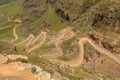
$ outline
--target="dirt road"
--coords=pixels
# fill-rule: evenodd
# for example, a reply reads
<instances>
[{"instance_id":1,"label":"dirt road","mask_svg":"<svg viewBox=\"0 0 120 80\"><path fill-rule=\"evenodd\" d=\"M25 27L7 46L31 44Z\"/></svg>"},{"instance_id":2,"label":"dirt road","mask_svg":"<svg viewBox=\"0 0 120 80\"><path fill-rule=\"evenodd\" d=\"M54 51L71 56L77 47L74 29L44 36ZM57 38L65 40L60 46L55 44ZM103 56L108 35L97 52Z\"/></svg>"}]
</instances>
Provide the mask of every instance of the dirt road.
<instances>
[{"instance_id":1,"label":"dirt road","mask_svg":"<svg viewBox=\"0 0 120 80\"><path fill-rule=\"evenodd\" d=\"M11 21L10 18L5 16L6 15L0 14L1 17L6 18L9 23Z\"/></svg>"},{"instance_id":2,"label":"dirt road","mask_svg":"<svg viewBox=\"0 0 120 80\"><path fill-rule=\"evenodd\" d=\"M37 38L34 39L31 43L31 45L34 45L41 37L44 33L45 32L41 32L37 37Z\"/></svg>"},{"instance_id":3,"label":"dirt road","mask_svg":"<svg viewBox=\"0 0 120 80\"><path fill-rule=\"evenodd\" d=\"M34 39L35 38L33 34L31 37L24 45L24 47L25 45L28 49L29 45L31 45L31 43Z\"/></svg>"},{"instance_id":4,"label":"dirt road","mask_svg":"<svg viewBox=\"0 0 120 80\"><path fill-rule=\"evenodd\" d=\"M64 40L68 40L76 35L76 33L72 31L73 27L66 27L68 28L63 28L65 29L61 30L56 34L52 36L51 37L49 42L47 43L50 44L54 44L56 48L56 49L52 51L54 52L50 52L50 54L41 55L40 57L47 59L54 59L58 57L58 56L62 56L63 55L63 51L62 50L61 45Z\"/></svg>"},{"instance_id":5,"label":"dirt road","mask_svg":"<svg viewBox=\"0 0 120 80\"><path fill-rule=\"evenodd\" d=\"M106 49L95 44L91 39L87 38L82 38L79 40L79 44L80 52L77 58L70 61L63 61L61 62L64 66L77 67L82 65L84 58L84 53L85 55L84 50L84 46L87 42L88 43L92 46L94 47L92 48L94 48L99 52L104 55L108 56L109 57L117 63L120 64L120 57L117 56L112 53ZM60 60L55 60L58 61Z\"/></svg>"},{"instance_id":6,"label":"dirt road","mask_svg":"<svg viewBox=\"0 0 120 80\"><path fill-rule=\"evenodd\" d=\"M31 33L27 38L19 43L17 44L22 44L20 45L25 44L30 40L30 39L34 37L33 33L32 35Z\"/></svg>"},{"instance_id":7,"label":"dirt road","mask_svg":"<svg viewBox=\"0 0 120 80\"><path fill-rule=\"evenodd\" d=\"M15 37L14 41L18 39L18 36L16 30L17 27L14 27L13 30L13 36Z\"/></svg>"},{"instance_id":8,"label":"dirt road","mask_svg":"<svg viewBox=\"0 0 120 80\"><path fill-rule=\"evenodd\" d=\"M42 44L46 42L46 38L47 34L46 32L41 32L42 36L41 37L41 41L37 44L28 50L26 51L29 52L30 52L34 50L39 48Z\"/></svg>"}]
</instances>

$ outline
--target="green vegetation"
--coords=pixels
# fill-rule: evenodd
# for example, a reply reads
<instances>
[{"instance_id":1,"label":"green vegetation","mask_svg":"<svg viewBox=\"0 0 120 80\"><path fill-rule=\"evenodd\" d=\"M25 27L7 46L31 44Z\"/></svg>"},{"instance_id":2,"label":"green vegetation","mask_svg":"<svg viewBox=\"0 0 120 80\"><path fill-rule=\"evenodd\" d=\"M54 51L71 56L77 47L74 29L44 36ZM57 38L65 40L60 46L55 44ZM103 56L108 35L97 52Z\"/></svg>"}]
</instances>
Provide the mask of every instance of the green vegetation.
<instances>
[{"instance_id":1,"label":"green vegetation","mask_svg":"<svg viewBox=\"0 0 120 80\"><path fill-rule=\"evenodd\" d=\"M36 54L41 55L48 53L50 51L55 47L54 44L48 44L46 43L44 44L38 49L34 51Z\"/></svg>"},{"instance_id":2,"label":"green vegetation","mask_svg":"<svg viewBox=\"0 0 120 80\"><path fill-rule=\"evenodd\" d=\"M7 63L16 62L16 61L20 61L24 63L28 63L28 60L19 58L15 60L10 60L9 58Z\"/></svg>"},{"instance_id":3,"label":"green vegetation","mask_svg":"<svg viewBox=\"0 0 120 80\"><path fill-rule=\"evenodd\" d=\"M1 40L0 43L0 53L9 53L9 55L11 51L10 50L12 47L13 46L6 41L8 40Z\"/></svg>"},{"instance_id":4,"label":"green vegetation","mask_svg":"<svg viewBox=\"0 0 120 80\"><path fill-rule=\"evenodd\" d=\"M62 49L65 54L66 52L70 47L71 43L73 43L75 39L75 37L72 38L68 40L63 41Z\"/></svg>"},{"instance_id":5,"label":"green vegetation","mask_svg":"<svg viewBox=\"0 0 120 80\"><path fill-rule=\"evenodd\" d=\"M67 77L71 80L87 80L85 79L92 80L98 80L96 76L95 78L94 75L83 69L77 68L72 69L74 70L73 74L70 70L69 72L69 69L65 69L64 71L62 70L63 71L59 71L62 75ZM67 72L67 73L66 74L66 72Z\"/></svg>"},{"instance_id":6,"label":"green vegetation","mask_svg":"<svg viewBox=\"0 0 120 80\"><path fill-rule=\"evenodd\" d=\"M13 34L12 32L14 27L15 26L11 26L7 27L5 29L5 27L1 29L0 30L0 38L3 39L7 39L12 38Z\"/></svg>"},{"instance_id":7,"label":"green vegetation","mask_svg":"<svg viewBox=\"0 0 120 80\"><path fill-rule=\"evenodd\" d=\"M65 56L61 56L57 58L60 60L67 61L71 60L67 57Z\"/></svg>"},{"instance_id":8,"label":"green vegetation","mask_svg":"<svg viewBox=\"0 0 120 80\"><path fill-rule=\"evenodd\" d=\"M13 30L14 26L9 26L11 27L8 27L0 29L0 35L6 34L8 32Z\"/></svg>"},{"instance_id":9,"label":"green vegetation","mask_svg":"<svg viewBox=\"0 0 120 80\"><path fill-rule=\"evenodd\" d=\"M23 15L23 19L26 21L22 23L20 28L20 31L18 32L22 33L20 32L23 31L22 34L19 34L23 36L25 35L23 34L27 34L34 33L36 35L40 33L41 31L47 29L45 28L49 29L49 33L47 34L52 34L57 32L62 29L68 26L68 22L64 21L61 17L56 14L54 7L50 6L52 5L47 5L44 3L42 4L36 8L40 8L42 10L40 11L33 8L33 11L36 10L36 14L35 12L33 13L31 8L31 15L29 15L30 13L26 14L23 13L24 17ZM31 3L26 3L26 5L28 5ZM26 29L24 29L24 26L26 26ZM27 13L27 10L24 11Z\"/></svg>"},{"instance_id":10,"label":"green vegetation","mask_svg":"<svg viewBox=\"0 0 120 80\"><path fill-rule=\"evenodd\" d=\"M53 64L47 60L46 60L39 58L39 55L43 55L49 53L52 49L56 48L54 44L48 44L48 42L44 43L40 48L35 50L31 53L25 52L25 47L17 44L9 44L10 40L12 40L13 36L12 32L14 27L17 26L17 34L18 32L20 38L16 42L22 41L22 39L27 37L32 32L35 36L41 33L42 30L49 31L48 36L53 34L68 26L71 26L76 28L80 32L76 35L80 37L83 33L91 31L94 29L98 29L102 33L104 29L110 32L115 32L119 34L120 33L119 22L120 17L119 16L119 5L118 7L114 5L113 4L115 4L114 1L111 6L111 2L109 5L109 0L108 1L107 3L107 0L103 3L101 2L105 0L47 0L50 2L46 4L46 0L0 0L0 53L7 54L7 55L12 54L18 54L27 56L30 60L19 59L15 61L22 61L22 62L34 64L39 66L45 70L49 71L49 72L53 73L53 71L57 71L62 74L62 76L68 77L71 80L99 80L96 78L100 76L103 77L103 76L95 74L95 72L92 72L92 74L87 71L83 69L76 68L72 68L72 70L74 70L73 74L69 69L64 69L60 68L58 64L54 63ZM79 49L77 44L73 42L76 42L76 37L71 38L71 39L63 41L62 48L64 55L57 58L64 61L68 61L74 58L78 55ZM87 45L87 48L85 48L88 54L85 54L85 58L87 61L89 57L90 57L95 53L97 53L91 46ZM15 18L19 18L23 20L22 21L19 25L14 23L13 21ZM71 20L66 21L63 17L65 17L66 13L70 19ZM98 26L94 26L93 28L94 19L95 20L99 22L94 22L99 25ZM60 9L61 11L60 13L56 12L57 9ZM15 46L17 49L17 51L14 50ZM109 78L108 79L104 78L107 80L113 80ZM101 27L97 27L100 25L104 25ZM32 45L28 47L33 47L33 45ZM109 40L105 39L110 42L110 38ZM116 26L114 27L109 27L111 26ZM40 41L38 40L39 41L34 44L36 44ZM116 80L120 80L120 79L114 79ZM62 15L60 17L59 13L60 14ZM104 23L105 25L101 24ZM104 17L103 18L103 19L100 18ZM111 18L110 19L110 20L107 19ZM115 27L117 26L118 28Z\"/></svg>"},{"instance_id":11,"label":"green vegetation","mask_svg":"<svg viewBox=\"0 0 120 80\"><path fill-rule=\"evenodd\" d=\"M12 1L11 3L3 5L0 5L0 14L2 14L7 17L10 17L10 19L15 17L13 16L15 16L22 10L22 6L23 0L9 0ZM4 0L2 0L2 1L3 1Z\"/></svg>"},{"instance_id":12,"label":"green vegetation","mask_svg":"<svg viewBox=\"0 0 120 80\"><path fill-rule=\"evenodd\" d=\"M0 0L0 5L2 5L10 3L14 1L17 1L15 0Z\"/></svg>"},{"instance_id":13,"label":"green vegetation","mask_svg":"<svg viewBox=\"0 0 120 80\"><path fill-rule=\"evenodd\" d=\"M12 23L12 19L22 10L22 6L23 0L0 0L0 4L4 4L5 5L0 5L0 16L1 14L0 19L0 28L1 26L0 33L0 38L5 38L12 37L13 36L12 31L15 25L16 25L13 21ZM8 19L9 17L10 21ZM8 26L10 27L7 27Z\"/></svg>"},{"instance_id":14,"label":"green vegetation","mask_svg":"<svg viewBox=\"0 0 120 80\"><path fill-rule=\"evenodd\" d=\"M76 76L75 74L76 78L78 78L79 79L80 76L81 78L82 79L88 78L86 79L90 80L97 80L94 76L86 71L83 70L78 68L75 68L75 72ZM76 79L76 80L77 80L77 79Z\"/></svg>"},{"instance_id":15,"label":"green vegetation","mask_svg":"<svg viewBox=\"0 0 120 80\"><path fill-rule=\"evenodd\" d=\"M67 25L68 27L68 23L67 22L63 22L62 24L62 18L61 18L56 14L54 9L50 6L48 6L48 10L46 14L45 13L45 17L46 21L50 23L51 24L53 24L49 27L48 27L50 31L49 33L54 33L66 27Z\"/></svg>"},{"instance_id":16,"label":"green vegetation","mask_svg":"<svg viewBox=\"0 0 120 80\"><path fill-rule=\"evenodd\" d=\"M18 52L19 51L25 51L25 47L21 45L17 45L19 44L15 45Z\"/></svg>"}]
</instances>

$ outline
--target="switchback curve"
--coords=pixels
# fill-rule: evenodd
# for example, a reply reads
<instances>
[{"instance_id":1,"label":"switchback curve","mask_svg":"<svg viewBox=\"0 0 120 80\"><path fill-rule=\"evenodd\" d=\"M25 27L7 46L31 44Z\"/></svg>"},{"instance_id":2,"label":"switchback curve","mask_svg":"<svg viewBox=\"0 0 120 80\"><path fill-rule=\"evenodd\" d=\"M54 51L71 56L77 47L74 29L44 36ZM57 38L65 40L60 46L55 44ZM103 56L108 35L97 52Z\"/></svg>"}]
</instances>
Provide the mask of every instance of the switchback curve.
<instances>
[{"instance_id":1,"label":"switchback curve","mask_svg":"<svg viewBox=\"0 0 120 80\"><path fill-rule=\"evenodd\" d=\"M42 37L40 42L39 43L28 50L26 51L28 52L32 52L33 50L37 49L46 41L46 37L47 33L45 32L41 32L41 37Z\"/></svg>"},{"instance_id":2,"label":"switchback curve","mask_svg":"<svg viewBox=\"0 0 120 80\"><path fill-rule=\"evenodd\" d=\"M87 38L81 38L78 43L79 43L79 45L80 51L78 56L77 59L74 59L70 61L61 61L62 64L65 65L72 67L77 67L82 65L84 58L84 53L85 55L84 50L84 46L87 42L88 43L92 46L94 47L92 48L94 48L99 52L104 55L108 56L109 57L113 60L120 65L120 57L117 56L112 53L106 49L95 44L91 39ZM59 61L59 60L58 59L58 61Z\"/></svg>"}]
</instances>

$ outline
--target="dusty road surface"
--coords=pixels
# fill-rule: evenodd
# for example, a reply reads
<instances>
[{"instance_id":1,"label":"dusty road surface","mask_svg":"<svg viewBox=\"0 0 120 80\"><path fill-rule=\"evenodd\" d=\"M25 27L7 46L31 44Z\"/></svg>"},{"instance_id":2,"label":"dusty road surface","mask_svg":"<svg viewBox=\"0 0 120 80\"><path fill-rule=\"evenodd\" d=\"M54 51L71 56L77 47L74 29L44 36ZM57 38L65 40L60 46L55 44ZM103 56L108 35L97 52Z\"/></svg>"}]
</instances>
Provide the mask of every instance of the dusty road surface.
<instances>
[{"instance_id":1,"label":"dusty road surface","mask_svg":"<svg viewBox=\"0 0 120 80\"><path fill-rule=\"evenodd\" d=\"M52 51L48 54L43 55L39 56L46 59L54 59L58 57L63 55L63 50L62 52L61 44L62 44L64 40L68 40L75 36L76 34L77 33L72 30L75 28L71 27L66 27L68 28L64 28L64 29L59 31L59 32L54 35L50 37L50 42L49 40L48 44L54 44L56 48L57 49L53 49L53 51Z\"/></svg>"},{"instance_id":2,"label":"dusty road surface","mask_svg":"<svg viewBox=\"0 0 120 80\"><path fill-rule=\"evenodd\" d=\"M31 40L31 45L34 45L40 38L41 40L42 35L44 35L44 32L41 32L32 42Z\"/></svg>"},{"instance_id":3,"label":"dusty road surface","mask_svg":"<svg viewBox=\"0 0 120 80\"><path fill-rule=\"evenodd\" d=\"M1 64L0 67L0 80L37 80L39 79L35 78L35 75L29 70L23 70L19 63L15 62L7 64Z\"/></svg>"},{"instance_id":4,"label":"dusty road surface","mask_svg":"<svg viewBox=\"0 0 120 80\"><path fill-rule=\"evenodd\" d=\"M19 43L17 43L22 45L28 43L28 41L32 40L30 39L35 37L34 36L33 34L30 34L27 38Z\"/></svg>"},{"instance_id":5,"label":"dusty road surface","mask_svg":"<svg viewBox=\"0 0 120 80\"><path fill-rule=\"evenodd\" d=\"M18 39L18 36L16 30L17 27L14 27L13 30L13 35L15 39L14 40L14 41Z\"/></svg>"},{"instance_id":6,"label":"dusty road surface","mask_svg":"<svg viewBox=\"0 0 120 80\"><path fill-rule=\"evenodd\" d=\"M58 41L65 40L67 40L75 36L77 34L73 31L71 31L75 28L71 27L66 27L68 28L64 28L64 29L59 31L56 35L51 36L49 44L50 43L54 43Z\"/></svg>"},{"instance_id":7,"label":"dusty road surface","mask_svg":"<svg viewBox=\"0 0 120 80\"><path fill-rule=\"evenodd\" d=\"M37 44L31 48L26 51L28 52L32 52L34 50L39 48L42 44L46 42L47 33L45 32L41 32L42 36L39 37L41 37L41 41ZM31 42L32 44L32 41Z\"/></svg>"},{"instance_id":8,"label":"dusty road surface","mask_svg":"<svg viewBox=\"0 0 120 80\"><path fill-rule=\"evenodd\" d=\"M64 66L77 67L82 65L84 58L84 53L85 55L84 50L84 46L87 42L88 43L92 46L94 47L92 48L94 48L99 52L104 55L108 56L109 57L117 63L120 64L120 57L115 55L106 49L95 44L91 39L87 38L81 38L78 43L79 43L79 46L80 50L79 54L77 58L70 61L63 61L55 60L62 63L63 65Z\"/></svg>"}]
</instances>

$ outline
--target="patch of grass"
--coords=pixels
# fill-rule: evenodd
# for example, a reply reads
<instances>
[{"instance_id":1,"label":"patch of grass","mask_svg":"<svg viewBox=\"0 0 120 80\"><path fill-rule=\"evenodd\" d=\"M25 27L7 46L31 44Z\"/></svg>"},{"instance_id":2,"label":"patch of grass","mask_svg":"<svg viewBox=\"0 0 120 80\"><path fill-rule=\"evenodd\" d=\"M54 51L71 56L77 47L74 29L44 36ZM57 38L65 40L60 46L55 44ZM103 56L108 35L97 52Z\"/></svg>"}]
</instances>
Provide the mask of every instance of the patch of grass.
<instances>
[{"instance_id":1,"label":"patch of grass","mask_svg":"<svg viewBox=\"0 0 120 80\"><path fill-rule=\"evenodd\" d=\"M61 56L57 58L64 61L69 61L70 59L68 57L64 56Z\"/></svg>"},{"instance_id":2,"label":"patch of grass","mask_svg":"<svg viewBox=\"0 0 120 80\"><path fill-rule=\"evenodd\" d=\"M20 61L24 63L28 63L28 60L19 58L18 61Z\"/></svg>"},{"instance_id":3,"label":"patch of grass","mask_svg":"<svg viewBox=\"0 0 120 80\"><path fill-rule=\"evenodd\" d=\"M4 18L0 16L0 25L5 24L3 23L8 21Z\"/></svg>"},{"instance_id":4,"label":"patch of grass","mask_svg":"<svg viewBox=\"0 0 120 80\"><path fill-rule=\"evenodd\" d=\"M94 27L87 25L89 26L80 26L78 27L79 33L79 34L83 34L83 33L91 31L93 28Z\"/></svg>"},{"instance_id":5,"label":"patch of grass","mask_svg":"<svg viewBox=\"0 0 120 80\"><path fill-rule=\"evenodd\" d=\"M17 1L15 0L0 0L0 5L2 5L10 3L14 1Z\"/></svg>"},{"instance_id":6,"label":"patch of grass","mask_svg":"<svg viewBox=\"0 0 120 80\"><path fill-rule=\"evenodd\" d=\"M24 49L24 46L20 45L17 44L16 46L15 44L17 51L24 51L25 47Z\"/></svg>"},{"instance_id":7,"label":"patch of grass","mask_svg":"<svg viewBox=\"0 0 120 80\"><path fill-rule=\"evenodd\" d=\"M19 12L20 12L22 8L22 4L23 0L0 0L0 3L5 5L0 5L0 14L6 16L4 17L0 16L0 24L1 28L5 28L4 29L0 29L0 38L6 38L14 36L12 34L12 32L13 28L15 24L15 23L12 22L7 20L7 17L9 17L11 21ZM5 29L6 26L10 26L6 28Z\"/></svg>"},{"instance_id":8,"label":"patch of grass","mask_svg":"<svg viewBox=\"0 0 120 80\"><path fill-rule=\"evenodd\" d=\"M40 55L48 53L50 51L55 47L54 44L48 44L46 43L44 44L38 49L34 51L36 54Z\"/></svg>"},{"instance_id":9,"label":"patch of grass","mask_svg":"<svg viewBox=\"0 0 120 80\"><path fill-rule=\"evenodd\" d=\"M83 79L94 80L98 80L96 79L95 79L93 75L89 73L88 72L78 68L75 68L75 73L76 75L74 76L79 77Z\"/></svg>"},{"instance_id":10,"label":"patch of grass","mask_svg":"<svg viewBox=\"0 0 120 80\"><path fill-rule=\"evenodd\" d=\"M3 41L0 41L0 53L3 53L10 52L10 48L13 46L7 42Z\"/></svg>"},{"instance_id":11,"label":"patch of grass","mask_svg":"<svg viewBox=\"0 0 120 80\"><path fill-rule=\"evenodd\" d=\"M62 76L65 76L69 78L69 80L98 80L97 77L94 77L94 75L83 69L80 69L80 68L74 68L73 71L71 72L69 69L60 70L58 72L62 74ZM68 72L66 73L66 72ZM74 71L74 72L73 71ZM73 72L73 73L72 72Z\"/></svg>"},{"instance_id":12,"label":"patch of grass","mask_svg":"<svg viewBox=\"0 0 120 80\"><path fill-rule=\"evenodd\" d=\"M4 28L0 29L0 38L3 39L8 39L12 38L13 34L12 32L14 27L15 26L11 26Z\"/></svg>"},{"instance_id":13,"label":"patch of grass","mask_svg":"<svg viewBox=\"0 0 120 80\"><path fill-rule=\"evenodd\" d=\"M13 30L14 26L10 26L5 28L0 29L0 35L4 34L12 30Z\"/></svg>"},{"instance_id":14,"label":"patch of grass","mask_svg":"<svg viewBox=\"0 0 120 80\"><path fill-rule=\"evenodd\" d=\"M54 8L53 8L50 6L48 6L48 10L46 14L45 13L45 17L46 21L50 23L51 25L52 26L48 27L50 31L49 33L52 34L50 33L54 33L68 26L68 23L63 21L62 23L62 18L59 17L55 12Z\"/></svg>"},{"instance_id":15,"label":"patch of grass","mask_svg":"<svg viewBox=\"0 0 120 80\"><path fill-rule=\"evenodd\" d=\"M43 13L45 14L41 14L40 17L36 17L36 15L39 15L37 13L33 15L29 15L31 13L27 13L29 14L27 15L24 15L24 19L27 20L21 24L21 27L19 27L20 31L19 30L20 35L24 36L24 34L35 33L33 34L37 35L43 30L47 28L49 29L49 30L48 34L52 34L57 32L62 29L68 26L68 23L66 22L60 17L56 14L54 8L49 5L47 5L45 6L44 4L40 5L44 8L45 8L46 12ZM26 28L25 30L23 26L26 26Z\"/></svg>"},{"instance_id":16,"label":"patch of grass","mask_svg":"<svg viewBox=\"0 0 120 80\"><path fill-rule=\"evenodd\" d=\"M7 63L15 62L20 61L24 63L28 63L28 60L19 58L20 59L12 60L9 59Z\"/></svg>"},{"instance_id":17,"label":"patch of grass","mask_svg":"<svg viewBox=\"0 0 120 80\"><path fill-rule=\"evenodd\" d=\"M68 40L63 41L62 49L64 53L70 48L71 42L72 44L75 39L75 37L72 38Z\"/></svg>"},{"instance_id":18,"label":"patch of grass","mask_svg":"<svg viewBox=\"0 0 120 80\"><path fill-rule=\"evenodd\" d=\"M5 16L10 17L10 20L12 18L22 10L22 6L23 0L17 0L8 4L2 5L0 5L0 14L4 14Z\"/></svg>"}]
</instances>

